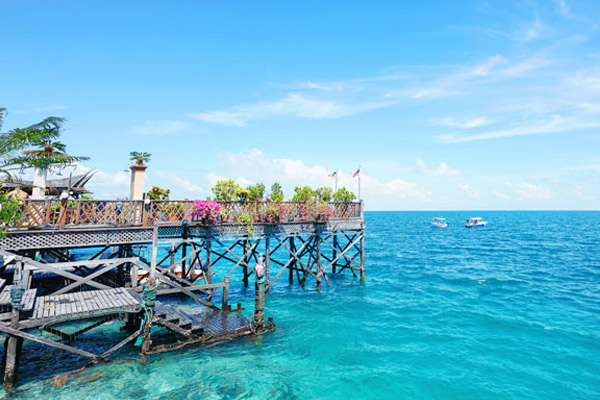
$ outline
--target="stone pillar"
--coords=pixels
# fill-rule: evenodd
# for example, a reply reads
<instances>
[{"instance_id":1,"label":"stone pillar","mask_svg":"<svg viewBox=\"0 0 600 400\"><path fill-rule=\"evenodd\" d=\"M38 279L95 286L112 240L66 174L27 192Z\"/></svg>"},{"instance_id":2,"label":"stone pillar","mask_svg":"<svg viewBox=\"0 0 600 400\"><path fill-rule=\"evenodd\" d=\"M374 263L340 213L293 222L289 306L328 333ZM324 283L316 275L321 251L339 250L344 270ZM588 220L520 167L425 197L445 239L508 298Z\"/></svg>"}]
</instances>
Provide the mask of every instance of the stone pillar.
<instances>
[{"instance_id":1,"label":"stone pillar","mask_svg":"<svg viewBox=\"0 0 600 400\"><path fill-rule=\"evenodd\" d=\"M130 165L131 172L130 191L130 195L129 200L142 200L144 191L144 183L145 171L147 167L146 165Z\"/></svg>"},{"instance_id":2,"label":"stone pillar","mask_svg":"<svg viewBox=\"0 0 600 400\"><path fill-rule=\"evenodd\" d=\"M31 199L39 200L43 200L45 197L45 193L47 177L47 170L38 168L35 168L34 173L33 182L33 186Z\"/></svg>"}]
</instances>

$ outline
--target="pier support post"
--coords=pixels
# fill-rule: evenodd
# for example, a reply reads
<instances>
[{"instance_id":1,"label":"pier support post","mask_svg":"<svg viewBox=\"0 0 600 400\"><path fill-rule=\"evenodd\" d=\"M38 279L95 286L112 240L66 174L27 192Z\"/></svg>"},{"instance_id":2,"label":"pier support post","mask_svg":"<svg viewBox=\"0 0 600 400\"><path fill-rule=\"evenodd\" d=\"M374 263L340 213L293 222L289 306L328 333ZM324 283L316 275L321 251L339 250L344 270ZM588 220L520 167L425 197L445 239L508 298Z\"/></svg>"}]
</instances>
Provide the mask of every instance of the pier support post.
<instances>
[{"instance_id":1,"label":"pier support post","mask_svg":"<svg viewBox=\"0 0 600 400\"><path fill-rule=\"evenodd\" d=\"M248 267L249 257L247 254L247 252L249 248L249 243L247 239L244 239L243 244L243 258L244 262L243 269L243 283L246 288L249 284L249 279L248 281L249 276Z\"/></svg>"},{"instance_id":2,"label":"pier support post","mask_svg":"<svg viewBox=\"0 0 600 400\"><path fill-rule=\"evenodd\" d=\"M141 341L141 350L142 362L144 362L146 356L149 352L152 343L151 338L151 329L153 320L154 310L158 285L154 278L150 278L148 285L144 289L142 297L145 315L143 322Z\"/></svg>"},{"instance_id":3,"label":"pier support post","mask_svg":"<svg viewBox=\"0 0 600 400\"><path fill-rule=\"evenodd\" d=\"M289 284L293 284L293 277L294 269L296 265L296 262L293 256L296 252L295 241L294 243L294 238L293 236L289 238L290 247L291 255L290 253L290 258L294 260L289 264L288 270L289 268Z\"/></svg>"},{"instance_id":4,"label":"pier support post","mask_svg":"<svg viewBox=\"0 0 600 400\"><path fill-rule=\"evenodd\" d=\"M360 280L364 282L365 276L365 265L364 244L364 232L361 232L360 247Z\"/></svg>"},{"instance_id":5,"label":"pier support post","mask_svg":"<svg viewBox=\"0 0 600 400\"><path fill-rule=\"evenodd\" d=\"M337 257L338 241L337 236L334 232L333 239L333 247L332 260L334 260L333 264L332 265L332 273L334 274L336 273L336 269L337 261L335 261Z\"/></svg>"},{"instance_id":6,"label":"pier support post","mask_svg":"<svg viewBox=\"0 0 600 400\"><path fill-rule=\"evenodd\" d=\"M253 317L254 327L255 333L259 333L263 330L264 322L264 312L265 296L266 280L264 274L264 267L261 255L255 269L256 273L255 290L255 309Z\"/></svg>"},{"instance_id":7,"label":"pier support post","mask_svg":"<svg viewBox=\"0 0 600 400\"><path fill-rule=\"evenodd\" d=\"M4 368L4 379L3 384L6 391L11 393L14 383L23 339L8 334L5 341ZM25 289L21 285L23 266L23 261L17 260L15 266L13 285L10 293L11 309L11 315L10 326L14 329L18 329L20 316L20 312L23 293Z\"/></svg>"},{"instance_id":8,"label":"pier support post","mask_svg":"<svg viewBox=\"0 0 600 400\"><path fill-rule=\"evenodd\" d=\"M317 290L321 290L321 282L323 274L323 270L321 260L321 237L320 232L317 232L315 236L315 258L316 268Z\"/></svg>"},{"instance_id":9,"label":"pier support post","mask_svg":"<svg viewBox=\"0 0 600 400\"><path fill-rule=\"evenodd\" d=\"M209 238L205 240L206 256L206 267L203 269L206 277L206 283L211 285L212 281L212 251L211 246L212 248L212 242L210 238ZM227 282L229 281L229 277L227 275Z\"/></svg>"},{"instance_id":10,"label":"pier support post","mask_svg":"<svg viewBox=\"0 0 600 400\"><path fill-rule=\"evenodd\" d=\"M270 236L266 236L265 239L265 278L267 285L265 289L265 293L268 293L269 287L268 283L270 282Z\"/></svg>"}]
</instances>

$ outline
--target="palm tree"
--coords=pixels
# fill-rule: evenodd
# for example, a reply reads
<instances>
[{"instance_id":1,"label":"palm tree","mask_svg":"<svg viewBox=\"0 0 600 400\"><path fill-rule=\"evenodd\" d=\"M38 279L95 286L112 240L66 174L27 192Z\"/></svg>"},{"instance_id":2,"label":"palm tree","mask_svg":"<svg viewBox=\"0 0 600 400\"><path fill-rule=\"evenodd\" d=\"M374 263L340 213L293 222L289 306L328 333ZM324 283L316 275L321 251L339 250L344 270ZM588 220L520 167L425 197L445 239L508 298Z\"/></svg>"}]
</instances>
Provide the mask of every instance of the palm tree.
<instances>
[{"instance_id":1,"label":"palm tree","mask_svg":"<svg viewBox=\"0 0 600 400\"><path fill-rule=\"evenodd\" d=\"M58 117L49 117L38 123L25 128L17 128L8 132L0 133L0 174L10 175L11 170L24 167L29 167L33 157L27 157L21 152L29 147L52 142L59 137L61 128L65 120ZM6 115L4 108L0 108L0 128L4 116Z\"/></svg>"},{"instance_id":2,"label":"palm tree","mask_svg":"<svg viewBox=\"0 0 600 400\"><path fill-rule=\"evenodd\" d=\"M0 171L3 167L7 170L18 167L25 168L34 168L34 185L32 198L43 198L45 192L47 172L89 158L81 156L74 156L66 153L66 145L57 140L66 119L57 117L48 117L42 121L26 128L15 129L1 138L6 140L0 140L0 155L6 154L4 165L0 165ZM15 156L11 155L22 149L22 154Z\"/></svg>"},{"instance_id":3,"label":"palm tree","mask_svg":"<svg viewBox=\"0 0 600 400\"><path fill-rule=\"evenodd\" d=\"M151 158L151 153L132 151L134 152L130 152L130 160L134 162L136 166L137 165L144 165L145 162L149 162Z\"/></svg>"}]
</instances>

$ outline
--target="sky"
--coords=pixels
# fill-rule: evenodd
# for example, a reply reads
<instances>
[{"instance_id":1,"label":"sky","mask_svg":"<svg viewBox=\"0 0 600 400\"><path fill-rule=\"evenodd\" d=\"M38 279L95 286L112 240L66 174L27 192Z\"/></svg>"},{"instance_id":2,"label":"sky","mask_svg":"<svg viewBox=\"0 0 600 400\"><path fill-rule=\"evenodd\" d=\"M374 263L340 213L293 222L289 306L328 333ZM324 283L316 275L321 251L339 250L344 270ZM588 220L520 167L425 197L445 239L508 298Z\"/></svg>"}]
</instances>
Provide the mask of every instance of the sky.
<instances>
[{"instance_id":1,"label":"sky","mask_svg":"<svg viewBox=\"0 0 600 400\"><path fill-rule=\"evenodd\" d=\"M52 1L0 0L0 107L8 108L3 131L30 125L52 115L68 119L62 137L69 153L91 157L76 167L76 173L95 168L99 170L88 186L97 198L126 198L129 193L129 151L151 152L145 187L156 185L171 189L171 199L201 199L211 195L210 189L219 179L233 179L243 184L280 182L288 196L295 186L335 186L329 173L338 169L339 185L357 193L358 180L350 174L360 166L361 194L368 210L597 210L600 202L600 4L597 0L399 1L226 1Z\"/></svg>"}]
</instances>

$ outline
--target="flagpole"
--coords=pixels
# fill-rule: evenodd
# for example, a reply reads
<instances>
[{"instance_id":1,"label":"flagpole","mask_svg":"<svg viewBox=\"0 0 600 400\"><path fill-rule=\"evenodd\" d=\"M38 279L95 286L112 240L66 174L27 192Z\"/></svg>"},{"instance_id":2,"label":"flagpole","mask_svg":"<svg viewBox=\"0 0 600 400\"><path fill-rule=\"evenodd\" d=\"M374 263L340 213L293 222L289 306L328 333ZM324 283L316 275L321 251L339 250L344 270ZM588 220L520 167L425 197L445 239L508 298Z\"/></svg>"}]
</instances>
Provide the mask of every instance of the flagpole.
<instances>
[{"instance_id":1,"label":"flagpole","mask_svg":"<svg viewBox=\"0 0 600 400\"><path fill-rule=\"evenodd\" d=\"M338 183L339 169L336 169L335 180L335 188L334 193L338 192L337 191Z\"/></svg>"},{"instance_id":2,"label":"flagpole","mask_svg":"<svg viewBox=\"0 0 600 400\"><path fill-rule=\"evenodd\" d=\"M359 203L361 200L361 184L360 186L361 181L360 164L359 167L358 184L358 197Z\"/></svg>"}]
</instances>

